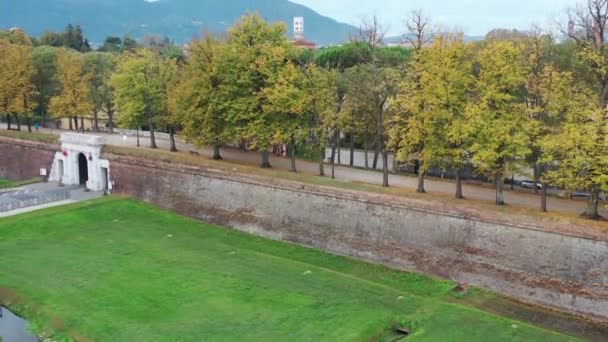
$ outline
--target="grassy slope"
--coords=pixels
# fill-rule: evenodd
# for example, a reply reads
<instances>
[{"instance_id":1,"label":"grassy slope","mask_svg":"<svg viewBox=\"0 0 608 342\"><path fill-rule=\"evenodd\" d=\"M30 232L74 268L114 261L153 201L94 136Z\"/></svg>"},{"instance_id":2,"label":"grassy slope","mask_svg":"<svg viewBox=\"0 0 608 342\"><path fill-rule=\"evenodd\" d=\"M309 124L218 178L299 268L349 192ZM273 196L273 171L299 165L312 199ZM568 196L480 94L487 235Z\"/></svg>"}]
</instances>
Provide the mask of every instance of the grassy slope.
<instances>
[{"instance_id":1,"label":"grassy slope","mask_svg":"<svg viewBox=\"0 0 608 342\"><path fill-rule=\"evenodd\" d=\"M106 198L98 201L51 209L0 220L0 287L16 291L22 299L11 306L35 322L38 331L52 327L59 336L78 336L101 341L251 340L326 341L368 340L381 335L394 321L402 322L415 332L407 341L485 340L560 341L568 337L442 300L453 284L332 255L293 245L272 241L201 223L130 200Z\"/></svg>"},{"instance_id":2,"label":"grassy slope","mask_svg":"<svg viewBox=\"0 0 608 342\"><path fill-rule=\"evenodd\" d=\"M38 182L40 182L43 180L40 178L36 178L28 180L18 181L10 180L2 178L0 178L0 189L2 189L11 188Z\"/></svg>"},{"instance_id":3,"label":"grassy slope","mask_svg":"<svg viewBox=\"0 0 608 342\"><path fill-rule=\"evenodd\" d=\"M0 136L31 141L48 143L55 144L59 143L59 139L58 135L35 132L30 133L26 131L28 130L22 131L9 131L4 129L0 131Z\"/></svg>"}]
</instances>

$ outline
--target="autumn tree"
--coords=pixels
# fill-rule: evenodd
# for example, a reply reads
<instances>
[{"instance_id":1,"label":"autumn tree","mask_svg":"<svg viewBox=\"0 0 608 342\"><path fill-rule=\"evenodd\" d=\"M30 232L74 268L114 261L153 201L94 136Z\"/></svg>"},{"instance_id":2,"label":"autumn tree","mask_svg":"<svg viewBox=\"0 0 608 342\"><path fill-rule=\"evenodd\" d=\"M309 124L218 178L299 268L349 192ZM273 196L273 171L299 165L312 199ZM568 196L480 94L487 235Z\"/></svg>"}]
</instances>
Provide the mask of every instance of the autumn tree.
<instances>
[{"instance_id":1,"label":"autumn tree","mask_svg":"<svg viewBox=\"0 0 608 342\"><path fill-rule=\"evenodd\" d=\"M562 96L568 96L563 83L564 78L556 68L553 61L553 52L554 46L551 36L544 34L539 27L534 26L528 35L522 41L524 45L524 65L526 72L525 102L526 110L529 120L528 130L530 138L530 162L533 168L534 190L537 194L539 190L536 185L541 182L543 173L548 166L540 162L543 152L543 144L547 135L551 133L561 124L564 117L559 112L565 109L563 102L570 100ZM542 184L541 203L540 207L543 212L547 211L547 184Z\"/></svg>"},{"instance_id":2,"label":"autumn tree","mask_svg":"<svg viewBox=\"0 0 608 342\"><path fill-rule=\"evenodd\" d=\"M32 121L36 104L36 89L33 83L33 78L35 70L32 64L31 55L31 47L23 45L12 45L9 51L9 69L12 76L9 76L12 93L13 98L9 106L9 112L15 113L18 125L20 121L18 116L25 117L28 128L28 132L32 132Z\"/></svg>"},{"instance_id":3,"label":"autumn tree","mask_svg":"<svg viewBox=\"0 0 608 342\"><path fill-rule=\"evenodd\" d=\"M269 25L258 14L242 17L229 31L225 56L222 61L222 69L226 71L225 78L228 93L226 113L226 117L238 138L248 140L253 148L258 149L261 153L262 159L261 166L266 168L270 166L268 149L274 138L280 118L274 111L267 111L264 106L267 102L265 88L270 87L274 77L285 64L287 60L291 46L286 36L286 27L280 23Z\"/></svg>"},{"instance_id":4,"label":"autumn tree","mask_svg":"<svg viewBox=\"0 0 608 342\"><path fill-rule=\"evenodd\" d=\"M416 163L416 171L418 175L417 193L425 193L424 179L427 171L430 167L430 153L426 153L426 141L430 134L429 127L430 113L425 102L425 93L422 82L422 75L424 71L424 64L423 49L432 39L430 19L425 16L421 10L411 12L407 22L408 33L403 38L413 47L412 57L406 65L405 73L398 85L396 103L397 116L393 121L391 144L396 153L397 160Z\"/></svg>"},{"instance_id":5,"label":"autumn tree","mask_svg":"<svg viewBox=\"0 0 608 342\"><path fill-rule=\"evenodd\" d=\"M229 70L220 70L223 47L211 34L206 34L204 39L191 42L189 50L189 58L184 68L184 75L174 89L170 97L170 106L173 113L182 113L183 135L199 147L208 145L213 146L212 160L221 160L220 148L231 136L225 115L226 97L226 89L230 85L224 85L222 75Z\"/></svg>"},{"instance_id":6,"label":"autumn tree","mask_svg":"<svg viewBox=\"0 0 608 342\"><path fill-rule=\"evenodd\" d=\"M463 40L462 33L438 35L429 47L420 52L420 59L413 67L420 68L413 73L418 78L414 83L410 80L404 87L411 87L404 94L414 94L422 98L399 98L400 102L411 115L395 117L399 120L407 121L393 126L394 131L390 134L398 149L399 160L409 160L414 153L422 169L418 172L423 174L432 166L438 166L444 169L452 169L455 175L456 185L455 198L463 198L461 175L461 171L467 162L467 154L470 143L470 137L467 129L466 106L470 98L472 83L472 55L469 47Z\"/></svg>"},{"instance_id":7,"label":"autumn tree","mask_svg":"<svg viewBox=\"0 0 608 342\"><path fill-rule=\"evenodd\" d=\"M478 68L475 87L475 98L468 107L467 118L471 124L469 128L473 136L473 142L470 149L473 155L472 160L480 172L484 173L495 182L497 205L504 205L504 199L503 192L505 175L516 170L524 164L530 152L530 139L528 133L529 121L525 113L525 106L522 99L522 95L526 80L522 51L516 43L508 41L497 41L487 43L478 53L476 62Z\"/></svg>"},{"instance_id":8,"label":"autumn tree","mask_svg":"<svg viewBox=\"0 0 608 342\"><path fill-rule=\"evenodd\" d=\"M548 70L545 79L547 92L544 96L548 99L547 114L553 120L562 123L553 127L553 131L545 137L541 145L543 152L540 162L549 166L547 171L542 176L543 181L559 186L567 190L572 191L583 189L589 190L591 194L586 212L582 215L592 219L599 219L598 205L600 191L608 189L608 143L605 139L607 127L603 121L604 111L596 106L596 95L591 88L583 82L578 81L571 73Z\"/></svg>"},{"instance_id":9,"label":"autumn tree","mask_svg":"<svg viewBox=\"0 0 608 342\"><path fill-rule=\"evenodd\" d=\"M566 185L568 180L574 181L569 186L575 185L591 193L587 209L584 215L593 219L599 218L598 207L598 200L600 191L606 189L606 143L608 136L606 130L608 123L608 60L608 50L606 46L606 30L608 22L608 1L602 0L584 0L575 8L569 11L569 17L571 25L566 32L576 43L576 57L583 66L585 71L583 79L594 92L592 98L595 105L593 110L584 111L579 115L577 111L569 116L562 132L574 140L563 146L563 152L557 156L551 153L558 161L560 172L552 174L561 176L553 180ZM572 173L576 173L576 177L572 177Z\"/></svg>"},{"instance_id":10,"label":"autumn tree","mask_svg":"<svg viewBox=\"0 0 608 342\"><path fill-rule=\"evenodd\" d=\"M82 55L65 49L61 49L57 51L57 58L56 62L57 68L57 78L61 88L59 94L51 98L49 106L50 113L56 118L66 118L70 119L70 129L72 129L72 125L70 117L74 119L76 129L78 129L78 115L85 115L91 112L92 108L92 104L90 101L90 74L83 72L84 63Z\"/></svg>"}]
</instances>

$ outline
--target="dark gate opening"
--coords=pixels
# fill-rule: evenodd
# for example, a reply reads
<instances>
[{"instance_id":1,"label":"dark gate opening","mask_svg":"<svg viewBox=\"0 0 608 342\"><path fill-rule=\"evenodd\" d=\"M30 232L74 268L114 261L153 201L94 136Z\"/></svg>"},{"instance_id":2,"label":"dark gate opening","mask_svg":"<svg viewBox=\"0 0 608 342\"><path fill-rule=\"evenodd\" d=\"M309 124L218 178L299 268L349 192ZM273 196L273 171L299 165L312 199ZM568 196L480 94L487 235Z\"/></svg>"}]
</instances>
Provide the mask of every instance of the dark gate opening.
<instances>
[{"instance_id":1,"label":"dark gate opening","mask_svg":"<svg viewBox=\"0 0 608 342\"><path fill-rule=\"evenodd\" d=\"M79 182L81 185L85 185L88 180L88 163L87 159L83 153L80 153L78 157L79 173Z\"/></svg>"}]
</instances>

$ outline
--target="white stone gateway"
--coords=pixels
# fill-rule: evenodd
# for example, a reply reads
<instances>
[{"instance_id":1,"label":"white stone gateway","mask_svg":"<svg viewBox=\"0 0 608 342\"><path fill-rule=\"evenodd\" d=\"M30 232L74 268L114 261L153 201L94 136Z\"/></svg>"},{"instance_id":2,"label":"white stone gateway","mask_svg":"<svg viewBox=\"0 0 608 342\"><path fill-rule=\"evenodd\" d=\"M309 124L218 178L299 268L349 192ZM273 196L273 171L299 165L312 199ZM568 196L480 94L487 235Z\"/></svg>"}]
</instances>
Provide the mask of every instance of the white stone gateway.
<instances>
[{"instance_id":1,"label":"white stone gateway","mask_svg":"<svg viewBox=\"0 0 608 342\"><path fill-rule=\"evenodd\" d=\"M88 190L109 192L112 188L110 177L109 161L100 159L102 148L104 144L102 136L89 135L74 133L62 133L60 138L61 146L61 152L56 152L49 178L49 181L59 182L66 185L84 185Z\"/></svg>"}]
</instances>

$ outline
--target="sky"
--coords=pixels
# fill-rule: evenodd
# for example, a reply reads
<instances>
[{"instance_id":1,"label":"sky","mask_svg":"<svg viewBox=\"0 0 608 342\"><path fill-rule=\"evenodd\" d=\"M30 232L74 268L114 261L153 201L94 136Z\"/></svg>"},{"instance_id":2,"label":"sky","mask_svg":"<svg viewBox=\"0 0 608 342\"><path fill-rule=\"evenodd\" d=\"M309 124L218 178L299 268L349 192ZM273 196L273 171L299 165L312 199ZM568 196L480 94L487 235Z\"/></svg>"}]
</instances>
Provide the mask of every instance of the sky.
<instances>
[{"instance_id":1,"label":"sky","mask_svg":"<svg viewBox=\"0 0 608 342\"><path fill-rule=\"evenodd\" d=\"M322 14L343 22L358 25L364 17L375 14L384 25L388 27L390 35L398 35L404 32L404 20L412 10L422 9L426 15L432 19L433 24L447 30L457 29L464 31L468 35L484 35L493 28L508 28L527 29L533 24L537 24L552 30L556 28L556 20L564 15L565 10L576 3L576 0L289 0L307 6Z\"/></svg>"}]
</instances>

